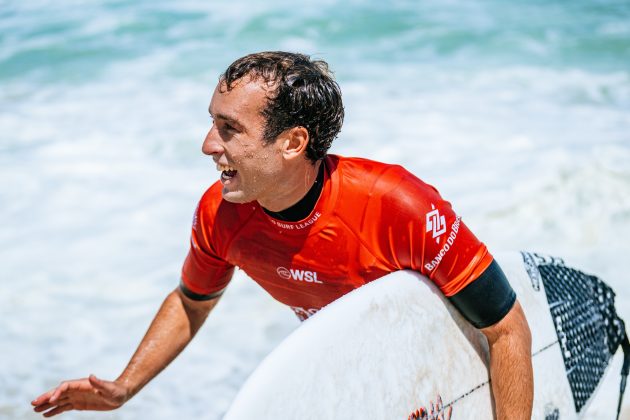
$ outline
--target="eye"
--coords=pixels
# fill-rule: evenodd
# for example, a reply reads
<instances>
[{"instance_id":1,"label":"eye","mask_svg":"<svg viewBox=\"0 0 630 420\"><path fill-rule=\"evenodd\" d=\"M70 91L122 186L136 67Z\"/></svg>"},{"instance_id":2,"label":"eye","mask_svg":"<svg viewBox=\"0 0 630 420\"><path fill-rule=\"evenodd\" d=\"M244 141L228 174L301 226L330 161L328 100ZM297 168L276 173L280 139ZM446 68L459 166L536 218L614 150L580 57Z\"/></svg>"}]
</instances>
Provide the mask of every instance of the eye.
<instances>
[{"instance_id":1,"label":"eye","mask_svg":"<svg viewBox=\"0 0 630 420\"><path fill-rule=\"evenodd\" d=\"M239 133L238 129L232 125L224 121L221 121L217 123L216 124L220 134L225 138L229 138Z\"/></svg>"}]
</instances>

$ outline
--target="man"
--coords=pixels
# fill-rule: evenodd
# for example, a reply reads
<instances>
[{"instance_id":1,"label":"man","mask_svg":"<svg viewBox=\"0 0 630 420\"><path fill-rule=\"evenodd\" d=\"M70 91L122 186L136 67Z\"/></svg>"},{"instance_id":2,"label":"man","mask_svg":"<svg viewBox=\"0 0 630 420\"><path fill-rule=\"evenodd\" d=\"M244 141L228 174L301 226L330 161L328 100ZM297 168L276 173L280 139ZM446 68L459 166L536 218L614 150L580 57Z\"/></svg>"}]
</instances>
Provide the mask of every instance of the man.
<instances>
[{"instance_id":1,"label":"man","mask_svg":"<svg viewBox=\"0 0 630 420\"><path fill-rule=\"evenodd\" d=\"M232 64L221 77L208 108L214 121L201 149L214 160L222 178L201 197L193 223L190 251L183 265L181 284L165 300L128 366L114 382L93 377L65 382L34 400L35 411L51 416L70 410L110 410L122 406L176 357L195 335L227 286L237 265L277 299L291 307L302 320L342 295L370 281L400 269L414 269L431 278L463 315L487 336L491 355L490 370L497 417L501 419L528 419L532 413L533 385L530 332L521 308L496 261L435 190L400 167L362 159L326 155L341 127L344 114L340 90L323 61L312 61L308 56L281 52L264 52L243 57Z\"/></svg>"}]
</instances>

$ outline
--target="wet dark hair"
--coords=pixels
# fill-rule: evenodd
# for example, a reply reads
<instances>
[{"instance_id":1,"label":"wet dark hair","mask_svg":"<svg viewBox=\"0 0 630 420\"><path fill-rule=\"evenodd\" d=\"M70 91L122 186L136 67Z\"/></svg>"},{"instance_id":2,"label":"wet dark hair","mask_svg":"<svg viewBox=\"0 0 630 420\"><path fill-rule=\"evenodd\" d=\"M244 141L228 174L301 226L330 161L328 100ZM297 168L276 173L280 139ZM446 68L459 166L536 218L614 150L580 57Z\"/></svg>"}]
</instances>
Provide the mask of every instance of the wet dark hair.
<instances>
[{"instance_id":1,"label":"wet dark hair","mask_svg":"<svg viewBox=\"0 0 630 420\"><path fill-rule=\"evenodd\" d=\"M272 90L262 114L267 119L263 136L265 141L270 142L285 130L298 126L306 128L309 136L306 157L314 162L324 157L340 130L343 122L344 112L340 88L333 78L326 62L322 60L311 60L310 56L302 54L285 52L259 52L240 58L230 65L220 78L227 90L232 89L235 82L245 76L263 80Z\"/></svg>"}]
</instances>

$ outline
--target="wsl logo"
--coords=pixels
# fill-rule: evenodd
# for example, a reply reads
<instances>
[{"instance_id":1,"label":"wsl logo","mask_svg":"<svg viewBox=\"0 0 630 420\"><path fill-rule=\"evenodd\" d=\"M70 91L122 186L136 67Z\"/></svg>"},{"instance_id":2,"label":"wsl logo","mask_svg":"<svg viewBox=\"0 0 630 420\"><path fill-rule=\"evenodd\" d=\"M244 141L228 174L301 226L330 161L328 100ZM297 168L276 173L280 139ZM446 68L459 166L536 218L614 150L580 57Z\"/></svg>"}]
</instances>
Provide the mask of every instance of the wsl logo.
<instances>
[{"instance_id":1,"label":"wsl logo","mask_svg":"<svg viewBox=\"0 0 630 420\"><path fill-rule=\"evenodd\" d=\"M445 217L439 214L439 212L432 203L431 205L433 210L426 214L426 232L432 231L432 237L435 239L436 243L439 243L439 237L446 232L446 228Z\"/></svg>"},{"instance_id":2,"label":"wsl logo","mask_svg":"<svg viewBox=\"0 0 630 420\"><path fill-rule=\"evenodd\" d=\"M317 279L317 272L310 271L304 270L288 269L283 267L277 267L277 274L282 278L286 280L290 280L301 281L309 283L314 283L323 284L323 282Z\"/></svg>"}]
</instances>

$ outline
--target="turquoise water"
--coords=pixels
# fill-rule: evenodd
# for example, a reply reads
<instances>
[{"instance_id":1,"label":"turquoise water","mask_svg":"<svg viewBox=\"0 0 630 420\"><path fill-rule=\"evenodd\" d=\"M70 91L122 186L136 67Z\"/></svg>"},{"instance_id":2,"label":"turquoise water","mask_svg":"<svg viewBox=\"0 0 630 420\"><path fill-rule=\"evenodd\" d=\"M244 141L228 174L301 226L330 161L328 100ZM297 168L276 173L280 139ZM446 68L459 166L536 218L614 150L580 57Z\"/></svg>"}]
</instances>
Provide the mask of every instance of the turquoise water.
<instances>
[{"instance_id":1,"label":"turquoise water","mask_svg":"<svg viewBox=\"0 0 630 420\"><path fill-rule=\"evenodd\" d=\"M511 3L493 1L405 2L313 2L296 7L291 1L262 6L254 2L225 2L214 5L152 1L124 2L26 2L4 1L0 17L0 41L2 45L0 80L4 83L29 81L33 83L88 83L107 76L107 71L113 67L145 58L165 54L168 58L158 71L162 77L204 77L207 71L223 66L233 58L252 51L268 49L299 49L320 55L335 63L342 78L361 78L361 71L355 68L368 64L386 66L400 63L461 68L514 65L532 65L550 68L578 68L596 71L627 71L630 52L630 5L624 1L589 1L561 2L538 1Z\"/></svg>"},{"instance_id":2,"label":"turquoise water","mask_svg":"<svg viewBox=\"0 0 630 420\"><path fill-rule=\"evenodd\" d=\"M198 151L209 122L206 109L218 76L231 61L248 52L280 49L304 52L329 61L343 90L347 119L333 152L399 163L437 187L491 249L530 249L566 257L568 261L600 275L616 288L622 314L630 320L630 290L625 283L630 231L630 4L626 1L434 1L263 3L251 1L211 2L121 1L0 1L0 355L0 418L34 418L27 406L31 398L61 380L93 373L112 379L126 363L163 296L177 284L180 265L186 252L191 214L202 191L218 178L212 163ZM290 312L271 301L240 273L223 301L188 351L123 410L97 418L134 419L150 413L156 418L220 418L245 377L274 345L296 325ZM607 397L593 406L590 418L602 418L607 406L615 405L617 383ZM66 418L95 418L83 412Z\"/></svg>"}]
</instances>

